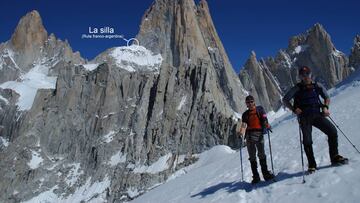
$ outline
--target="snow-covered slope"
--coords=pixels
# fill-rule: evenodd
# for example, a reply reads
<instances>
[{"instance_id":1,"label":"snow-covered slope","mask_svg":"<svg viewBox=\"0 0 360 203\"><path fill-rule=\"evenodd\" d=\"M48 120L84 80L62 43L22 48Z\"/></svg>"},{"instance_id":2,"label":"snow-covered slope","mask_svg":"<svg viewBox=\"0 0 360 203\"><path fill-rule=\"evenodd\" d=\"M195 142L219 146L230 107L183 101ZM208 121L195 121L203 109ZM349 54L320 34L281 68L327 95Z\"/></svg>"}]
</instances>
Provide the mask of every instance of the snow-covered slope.
<instances>
[{"instance_id":1,"label":"snow-covered slope","mask_svg":"<svg viewBox=\"0 0 360 203\"><path fill-rule=\"evenodd\" d=\"M299 137L299 129L296 118L288 112L273 122L273 133L271 139L275 173L277 173L277 182L263 182L255 186L250 185L251 172L246 149L242 149L245 181L241 181L240 159L239 151L234 151L226 146L217 146L208 151L201 154L198 162L178 172L167 182L153 189L132 201L133 203L152 202L160 203L171 202L223 202L305 202L359 202L360 196L360 175L359 171L360 165L360 156L339 131L339 152L350 159L350 164L339 167L331 167L328 152L327 136L314 128L313 135L314 151L319 170L314 174L306 176L306 183L302 185L302 174ZM333 98L331 107L332 117L357 147L360 148L359 124L360 118L360 109L359 105L360 95L360 81L354 81L341 88L332 91ZM266 150L269 155L268 139L266 135ZM305 169L307 165L307 160L304 154ZM268 155L268 164L270 167L270 159Z\"/></svg>"}]
</instances>

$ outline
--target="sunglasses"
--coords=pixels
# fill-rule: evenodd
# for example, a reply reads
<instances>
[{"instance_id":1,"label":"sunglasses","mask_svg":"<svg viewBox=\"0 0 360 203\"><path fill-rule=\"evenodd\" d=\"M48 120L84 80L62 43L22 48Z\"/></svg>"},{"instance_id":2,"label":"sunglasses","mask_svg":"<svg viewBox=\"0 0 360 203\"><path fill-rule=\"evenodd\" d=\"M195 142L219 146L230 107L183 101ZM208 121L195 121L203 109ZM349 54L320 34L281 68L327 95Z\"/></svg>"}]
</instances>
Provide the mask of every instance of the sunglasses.
<instances>
[{"instance_id":1,"label":"sunglasses","mask_svg":"<svg viewBox=\"0 0 360 203\"><path fill-rule=\"evenodd\" d=\"M250 104L255 102L254 101L246 101L246 104Z\"/></svg>"},{"instance_id":2,"label":"sunglasses","mask_svg":"<svg viewBox=\"0 0 360 203\"><path fill-rule=\"evenodd\" d=\"M311 77L311 73L303 73L299 75L301 76L299 77L304 78L310 78Z\"/></svg>"}]
</instances>

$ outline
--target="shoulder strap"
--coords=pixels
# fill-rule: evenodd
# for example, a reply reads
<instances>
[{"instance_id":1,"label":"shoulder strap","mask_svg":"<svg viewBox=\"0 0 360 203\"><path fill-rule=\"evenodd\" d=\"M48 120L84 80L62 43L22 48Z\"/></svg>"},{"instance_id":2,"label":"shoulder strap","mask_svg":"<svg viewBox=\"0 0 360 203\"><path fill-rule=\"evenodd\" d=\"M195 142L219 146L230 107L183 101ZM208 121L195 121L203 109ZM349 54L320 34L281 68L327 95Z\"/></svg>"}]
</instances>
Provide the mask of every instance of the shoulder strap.
<instances>
[{"instance_id":1,"label":"shoulder strap","mask_svg":"<svg viewBox=\"0 0 360 203\"><path fill-rule=\"evenodd\" d=\"M266 124L267 126L268 121L266 117L263 117L264 113L265 115L266 113L263 107L261 106L257 106L256 109L256 113L259 119L263 130L267 129L266 128Z\"/></svg>"},{"instance_id":2,"label":"shoulder strap","mask_svg":"<svg viewBox=\"0 0 360 203\"><path fill-rule=\"evenodd\" d=\"M249 110L247 110L243 113L244 115L244 120L242 122L248 123L249 119Z\"/></svg>"},{"instance_id":3,"label":"shoulder strap","mask_svg":"<svg viewBox=\"0 0 360 203\"><path fill-rule=\"evenodd\" d=\"M257 106L256 109L256 113L261 122L264 122L265 121L263 115L266 114L266 113L263 107L261 106Z\"/></svg>"},{"instance_id":4,"label":"shoulder strap","mask_svg":"<svg viewBox=\"0 0 360 203\"><path fill-rule=\"evenodd\" d=\"M324 105L320 99L320 90L321 92L320 87L316 81L314 82L313 83L314 87L317 94L318 100L320 105L323 106Z\"/></svg>"}]
</instances>

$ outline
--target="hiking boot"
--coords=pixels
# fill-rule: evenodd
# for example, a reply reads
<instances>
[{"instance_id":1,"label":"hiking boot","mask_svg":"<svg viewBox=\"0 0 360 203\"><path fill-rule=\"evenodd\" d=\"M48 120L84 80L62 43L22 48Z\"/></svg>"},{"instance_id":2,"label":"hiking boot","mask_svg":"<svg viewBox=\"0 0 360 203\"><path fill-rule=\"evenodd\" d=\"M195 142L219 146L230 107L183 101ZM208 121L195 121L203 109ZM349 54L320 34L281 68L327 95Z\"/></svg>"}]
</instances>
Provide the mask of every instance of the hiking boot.
<instances>
[{"instance_id":1,"label":"hiking boot","mask_svg":"<svg viewBox=\"0 0 360 203\"><path fill-rule=\"evenodd\" d=\"M258 174L257 176L253 176L253 180L252 180L251 184L255 184L260 182L260 178Z\"/></svg>"},{"instance_id":2,"label":"hiking boot","mask_svg":"<svg viewBox=\"0 0 360 203\"><path fill-rule=\"evenodd\" d=\"M267 181L273 179L275 177L274 174L273 174L269 171L263 172L265 171L262 172L264 180Z\"/></svg>"},{"instance_id":3,"label":"hiking boot","mask_svg":"<svg viewBox=\"0 0 360 203\"><path fill-rule=\"evenodd\" d=\"M260 159L260 161L261 169L264 180L270 180L274 178L274 176L269 170L268 172L267 166L266 159Z\"/></svg>"},{"instance_id":4,"label":"hiking boot","mask_svg":"<svg viewBox=\"0 0 360 203\"><path fill-rule=\"evenodd\" d=\"M251 169L253 174L253 179L251 183L254 184L258 183L259 181L260 183L260 178L259 174L257 170L257 162L255 161L250 161L251 165Z\"/></svg>"},{"instance_id":5,"label":"hiking boot","mask_svg":"<svg viewBox=\"0 0 360 203\"><path fill-rule=\"evenodd\" d=\"M311 174L315 172L316 171L316 167L308 167L308 171L307 169L308 174Z\"/></svg>"},{"instance_id":6,"label":"hiking boot","mask_svg":"<svg viewBox=\"0 0 360 203\"><path fill-rule=\"evenodd\" d=\"M340 155L336 155L331 161L332 165L334 166L343 165L348 163L348 158L343 157Z\"/></svg>"}]
</instances>

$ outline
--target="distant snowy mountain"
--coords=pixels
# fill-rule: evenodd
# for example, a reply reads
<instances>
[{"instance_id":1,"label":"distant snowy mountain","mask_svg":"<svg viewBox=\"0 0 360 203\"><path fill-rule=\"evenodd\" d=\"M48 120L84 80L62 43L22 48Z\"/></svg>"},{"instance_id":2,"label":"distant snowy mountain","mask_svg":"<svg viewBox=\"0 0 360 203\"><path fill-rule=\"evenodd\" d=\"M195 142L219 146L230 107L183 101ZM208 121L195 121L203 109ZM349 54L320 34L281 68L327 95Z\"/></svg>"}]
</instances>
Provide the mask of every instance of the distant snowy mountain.
<instances>
[{"instance_id":1,"label":"distant snowy mountain","mask_svg":"<svg viewBox=\"0 0 360 203\"><path fill-rule=\"evenodd\" d=\"M242 149L245 181L241 181L240 159L239 151L234 151L226 146L217 146L199 155L199 161L192 165L175 173L172 179L130 202L139 203L154 202L161 203L170 202L174 203L179 202L223 202L282 202L286 203L291 202L359 202L360 174L358 170L360 166L360 156L339 131L339 152L350 159L349 165L337 167L331 167L328 152L327 137L317 129L313 131L314 152L319 168L315 174L305 176L307 182L302 185L302 174L299 139L299 128L296 118L289 112L273 122L273 133L271 137L274 165L277 182L263 182L255 186L250 185L251 171L246 149ZM358 124L360 120L360 107L358 106L360 98L360 73L354 80L339 88L331 90L332 97L331 116L357 147L360 148L360 140ZM266 135L265 142L269 161L269 154L268 139ZM304 154L305 164L307 164L306 158Z\"/></svg>"}]
</instances>

